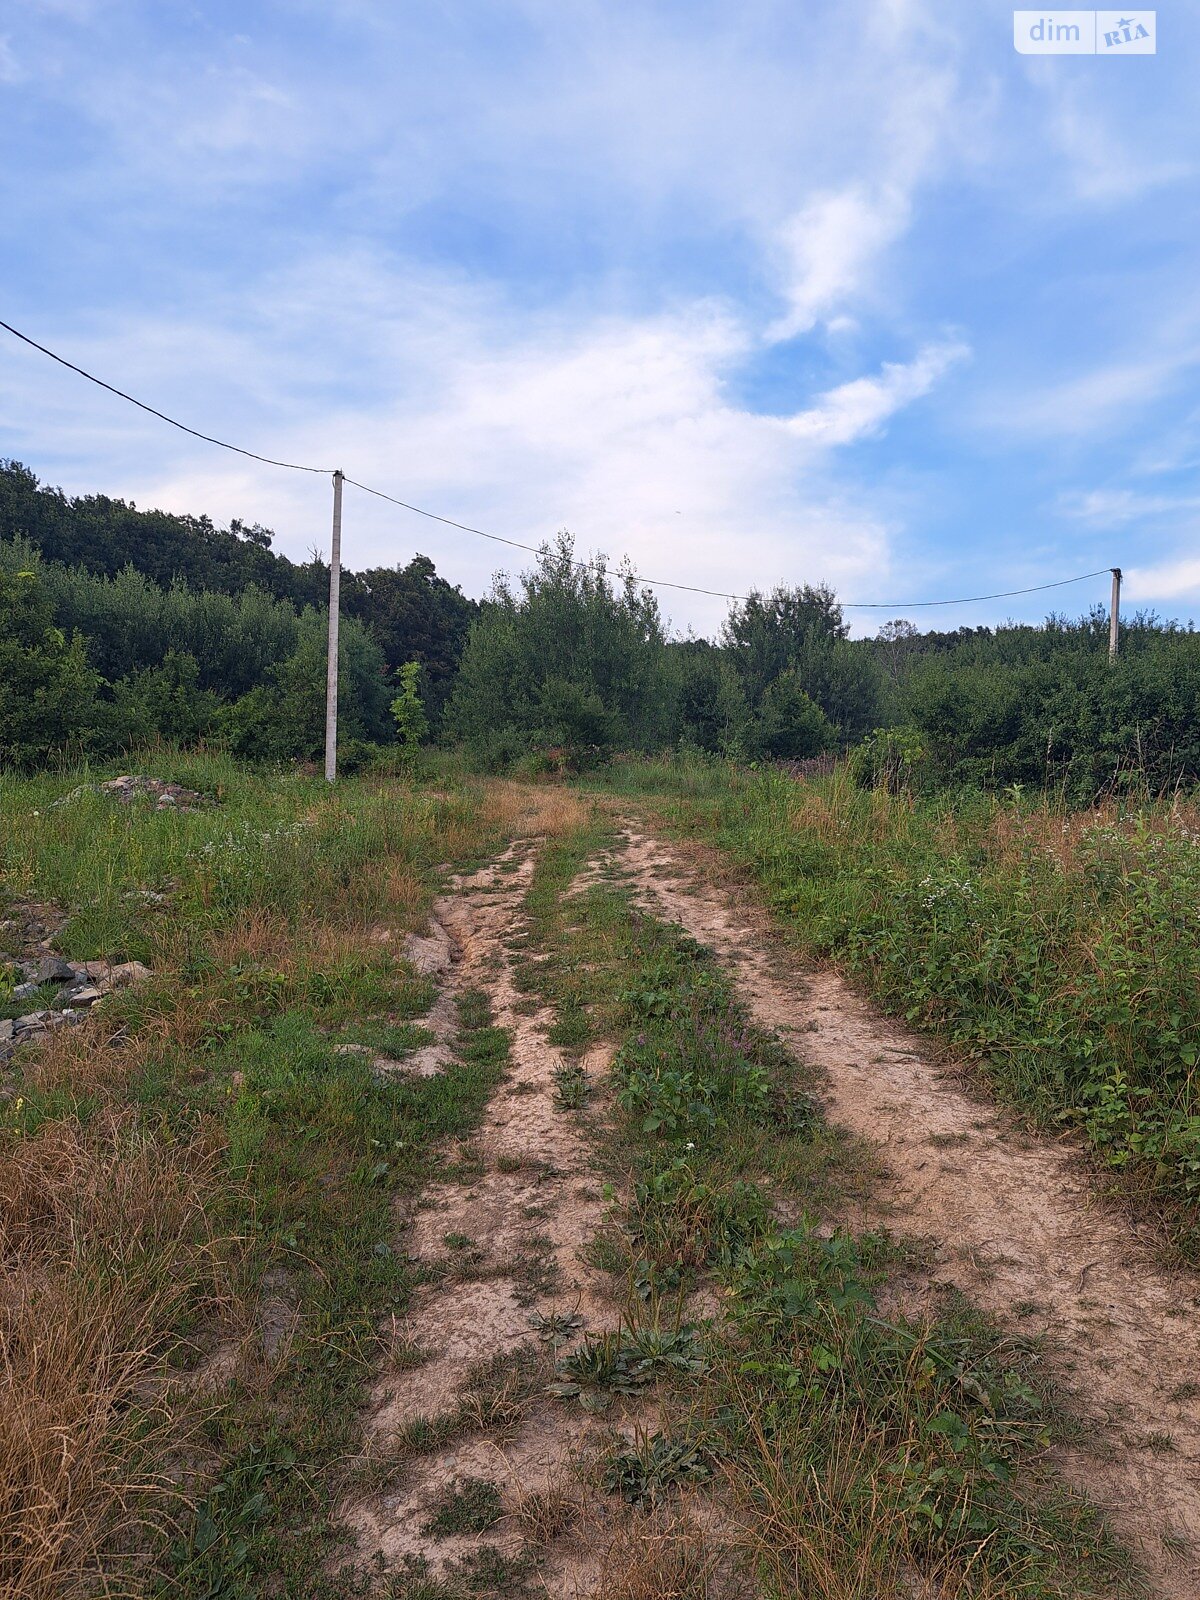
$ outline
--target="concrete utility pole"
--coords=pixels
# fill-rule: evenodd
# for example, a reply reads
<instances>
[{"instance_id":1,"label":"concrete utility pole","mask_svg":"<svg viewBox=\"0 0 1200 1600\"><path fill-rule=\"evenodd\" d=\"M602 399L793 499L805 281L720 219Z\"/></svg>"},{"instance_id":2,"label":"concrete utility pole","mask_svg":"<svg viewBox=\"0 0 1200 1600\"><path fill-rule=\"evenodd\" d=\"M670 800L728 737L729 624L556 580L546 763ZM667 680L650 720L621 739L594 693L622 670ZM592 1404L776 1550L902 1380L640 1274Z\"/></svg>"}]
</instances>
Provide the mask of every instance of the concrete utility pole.
<instances>
[{"instance_id":1,"label":"concrete utility pole","mask_svg":"<svg viewBox=\"0 0 1200 1600\"><path fill-rule=\"evenodd\" d=\"M340 562L343 474L340 469L333 473L333 516L332 525L328 634L325 753L325 779L332 784L336 780L337 772L338 663L340 606Z\"/></svg>"},{"instance_id":2,"label":"concrete utility pole","mask_svg":"<svg viewBox=\"0 0 1200 1600\"><path fill-rule=\"evenodd\" d=\"M1112 570L1112 581L1109 640L1109 662L1114 664L1118 654L1119 634L1120 598L1122 570L1115 566Z\"/></svg>"}]
</instances>

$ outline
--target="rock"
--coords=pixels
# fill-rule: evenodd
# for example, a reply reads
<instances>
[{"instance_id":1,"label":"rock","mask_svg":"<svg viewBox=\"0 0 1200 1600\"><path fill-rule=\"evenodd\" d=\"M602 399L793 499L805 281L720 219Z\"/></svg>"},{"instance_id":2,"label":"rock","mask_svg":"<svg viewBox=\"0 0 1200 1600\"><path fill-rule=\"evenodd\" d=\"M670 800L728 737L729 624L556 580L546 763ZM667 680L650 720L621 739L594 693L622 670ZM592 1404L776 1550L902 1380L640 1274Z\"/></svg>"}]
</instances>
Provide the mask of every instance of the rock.
<instances>
[{"instance_id":1,"label":"rock","mask_svg":"<svg viewBox=\"0 0 1200 1600\"><path fill-rule=\"evenodd\" d=\"M36 981L28 981L14 986L12 993L14 999L25 999L35 994L40 986Z\"/></svg>"},{"instance_id":2,"label":"rock","mask_svg":"<svg viewBox=\"0 0 1200 1600\"><path fill-rule=\"evenodd\" d=\"M431 976L449 967L454 956L449 935L436 919L431 919L430 926L431 932L426 938L412 933L405 939L404 956L419 975Z\"/></svg>"},{"instance_id":3,"label":"rock","mask_svg":"<svg viewBox=\"0 0 1200 1600\"><path fill-rule=\"evenodd\" d=\"M139 798L152 800L156 810L170 809L189 810L213 804L212 797L169 783L142 775L124 775L100 784L100 791L116 798L123 804L129 804Z\"/></svg>"},{"instance_id":4,"label":"rock","mask_svg":"<svg viewBox=\"0 0 1200 1600\"><path fill-rule=\"evenodd\" d=\"M14 1024L12 1019L0 1019L0 1047L12 1040L14 1031Z\"/></svg>"},{"instance_id":5,"label":"rock","mask_svg":"<svg viewBox=\"0 0 1200 1600\"><path fill-rule=\"evenodd\" d=\"M53 981L68 982L78 976L73 966L58 956L48 956L39 961L36 971L37 983L47 983Z\"/></svg>"},{"instance_id":6,"label":"rock","mask_svg":"<svg viewBox=\"0 0 1200 1600\"><path fill-rule=\"evenodd\" d=\"M89 985L74 992L71 997L73 1006L84 1006L91 1005L102 998L108 990L94 985Z\"/></svg>"},{"instance_id":7,"label":"rock","mask_svg":"<svg viewBox=\"0 0 1200 1600\"><path fill-rule=\"evenodd\" d=\"M44 1010L23 1015L15 1019L13 1025L15 1034L21 1034L29 1032L42 1030L46 1025L47 1020L54 1014Z\"/></svg>"},{"instance_id":8,"label":"rock","mask_svg":"<svg viewBox=\"0 0 1200 1600\"><path fill-rule=\"evenodd\" d=\"M121 987L141 983L150 979L152 973L144 964L135 960L112 966L110 974L110 981L114 987Z\"/></svg>"},{"instance_id":9,"label":"rock","mask_svg":"<svg viewBox=\"0 0 1200 1600\"><path fill-rule=\"evenodd\" d=\"M143 963L135 960L117 964L106 960L95 960L87 962L76 968L77 973L81 973L104 992L110 990L144 982L151 977L150 971Z\"/></svg>"}]
</instances>

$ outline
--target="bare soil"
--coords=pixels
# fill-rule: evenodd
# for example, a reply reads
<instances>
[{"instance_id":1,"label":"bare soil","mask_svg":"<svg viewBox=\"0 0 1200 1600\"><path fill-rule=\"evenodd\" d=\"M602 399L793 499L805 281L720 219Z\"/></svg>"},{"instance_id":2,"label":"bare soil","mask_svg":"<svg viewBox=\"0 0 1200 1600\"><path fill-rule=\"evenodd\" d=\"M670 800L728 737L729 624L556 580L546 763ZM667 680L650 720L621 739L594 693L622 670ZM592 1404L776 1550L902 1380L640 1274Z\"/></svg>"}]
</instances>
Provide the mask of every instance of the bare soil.
<instances>
[{"instance_id":1,"label":"bare soil","mask_svg":"<svg viewBox=\"0 0 1200 1600\"><path fill-rule=\"evenodd\" d=\"M1163 1267L1150 1234L1097 1200L1078 1148L1027 1134L937 1062L921 1039L879 1014L833 970L801 965L747 894L714 883L679 851L629 825L622 859L648 909L676 923L715 952L735 975L750 1015L821 1072L829 1118L877 1146L888 1172L857 1220L929 1241L933 1275L1021 1334L1045 1333L1047 1364L1088 1424L1082 1444L1058 1452L1064 1477L1091 1498L1142 1561L1154 1592L1171 1600L1195 1600L1200 1591L1200 1279L1191 1272Z\"/></svg>"}]
</instances>

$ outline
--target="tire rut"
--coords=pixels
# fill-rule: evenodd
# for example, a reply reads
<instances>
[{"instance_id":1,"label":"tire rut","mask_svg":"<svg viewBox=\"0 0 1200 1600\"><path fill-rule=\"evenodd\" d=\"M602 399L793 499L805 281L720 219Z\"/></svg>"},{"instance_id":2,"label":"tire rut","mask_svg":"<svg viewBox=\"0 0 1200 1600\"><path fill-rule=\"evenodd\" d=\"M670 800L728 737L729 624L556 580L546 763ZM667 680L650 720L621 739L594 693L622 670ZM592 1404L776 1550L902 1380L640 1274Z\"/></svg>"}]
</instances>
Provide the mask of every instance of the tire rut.
<instances>
[{"instance_id":1,"label":"tire rut","mask_svg":"<svg viewBox=\"0 0 1200 1600\"><path fill-rule=\"evenodd\" d=\"M454 879L432 910L432 941L445 934L450 962L438 961L446 979L434 1011L443 1018L454 1015L454 997L474 988L488 993L495 1024L511 1031L510 1070L492 1097L470 1146L474 1159L467 1179L433 1183L401 1223L409 1256L443 1275L417 1290L405 1319L394 1328L393 1351L369 1398L364 1424L365 1456L387 1459L403 1431L421 1418L434 1424L456 1414L482 1365L522 1354L536 1367L534 1389L549 1381L551 1361L533 1331L532 1312L578 1314L587 1328L612 1325L620 1314L578 1254L602 1222L605 1213L585 1132L555 1105L556 1071L565 1059L545 1038L554 1013L542 1007L530 1014L516 988L507 944L524 927L524 897L536 860L537 840L518 842L478 874ZM504 1428L460 1426L442 1447L413 1453L392 1469L386 1487L343 1504L342 1516L354 1534L359 1560L382 1554L389 1566L424 1560L434 1576L488 1546L515 1557L525 1543L520 1506L569 1485L575 1464L590 1452L597 1424L580 1410L540 1398ZM430 1532L430 1516L449 1490L471 1478L487 1478L500 1490L505 1515L481 1534ZM540 1575L548 1593L574 1593L575 1568L568 1554L550 1552ZM585 1065L602 1071L608 1052L597 1052ZM411 1366L415 1349L426 1358ZM435 1047L448 1051L448 1036Z\"/></svg>"}]
</instances>

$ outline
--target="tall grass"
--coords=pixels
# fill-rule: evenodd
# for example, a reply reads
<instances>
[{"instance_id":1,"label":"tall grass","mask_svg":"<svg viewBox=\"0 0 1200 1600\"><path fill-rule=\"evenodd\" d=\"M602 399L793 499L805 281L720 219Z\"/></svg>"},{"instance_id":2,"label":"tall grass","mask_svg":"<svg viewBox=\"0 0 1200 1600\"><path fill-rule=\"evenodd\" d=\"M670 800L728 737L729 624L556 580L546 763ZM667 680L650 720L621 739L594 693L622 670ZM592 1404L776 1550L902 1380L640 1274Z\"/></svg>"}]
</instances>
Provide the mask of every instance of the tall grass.
<instances>
[{"instance_id":1,"label":"tall grass","mask_svg":"<svg viewBox=\"0 0 1200 1600\"><path fill-rule=\"evenodd\" d=\"M1000 1095L1047 1124L1080 1127L1103 1159L1141 1189L1182 1207L1175 1218L1183 1237L1197 1244L1190 1211L1200 1189L1200 809L1190 801L1119 801L1074 812L1048 797L994 799L972 791L923 798L859 789L842 769L827 778L798 783L776 773L734 775L707 793L688 794L667 783L664 809L681 829L714 840L748 868L803 943L864 976L891 1008L945 1038L973 1059Z\"/></svg>"},{"instance_id":2,"label":"tall grass","mask_svg":"<svg viewBox=\"0 0 1200 1600\"><path fill-rule=\"evenodd\" d=\"M211 795L214 804L190 812L121 804L98 790L103 771L0 779L0 919L33 914L60 930L56 946L71 958L138 957L153 969L150 983L110 996L83 1026L60 1029L40 1049L22 1049L5 1065L0 1138L0 1598L87 1600L98 1593L247 1596L264 1591L311 1595L315 1563L335 1542L331 1508L380 1321L405 1303L413 1274L390 1246L393 1195L423 1183L441 1142L472 1128L499 1067L469 1061L421 1085L378 1081L360 1056L336 1053L331 1035L351 1022L388 1029L426 1010L433 990L399 961L404 931L422 921L441 862L469 864L509 835L521 806L514 792L460 785L434 793L404 782L355 778L334 788L292 772L256 773L222 758L159 751L138 769ZM270 1356L258 1321L265 1275L284 1286L294 1336Z\"/></svg>"}]
</instances>

